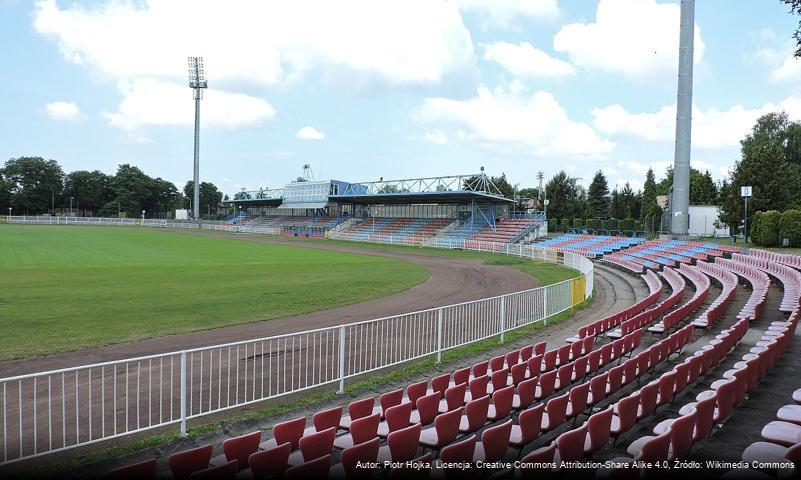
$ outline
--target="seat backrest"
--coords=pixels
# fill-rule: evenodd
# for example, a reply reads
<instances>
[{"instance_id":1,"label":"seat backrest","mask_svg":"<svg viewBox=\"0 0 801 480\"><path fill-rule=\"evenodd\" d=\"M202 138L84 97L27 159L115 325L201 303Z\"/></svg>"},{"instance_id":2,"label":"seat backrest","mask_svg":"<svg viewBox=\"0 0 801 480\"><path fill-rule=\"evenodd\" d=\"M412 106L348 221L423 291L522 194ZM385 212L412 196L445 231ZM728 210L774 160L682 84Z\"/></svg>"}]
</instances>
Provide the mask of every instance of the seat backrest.
<instances>
[{"instance_id":1,"label":"seat backrest","mask_svg":"<svg viewBox=\"0 0 801 480\"><path fill-rule=\"evenodd\" d=\"M377 437L377 433L380 420L380 413L376 413L356 420L351 423L350 430L354 444L362 443ZM305 451L304 453L304 459L305 457Z\"/></svg>"},{"instance_id":2,"label":"seat backrest","mask_svg":"<svg viewBox=\"0 0 801 480\"><path fill-rule=\"evenodd\" d=\"M495 462L504 458L508 449L508 445L512 428L512 421L511 419L503 423L486 429L482 433L481 439L484 451L484 461L489 462Z\"/></svg>"},{"instance_id":3,"label":"seat backrest","mask_svg":"<svg viewBox=\"0 0 801 480\"><path fill-rule=\"evenodd\" d=\"M489 364L490 369L493 373L494 372L503 368L504 366L505 359L504 355L500 355L490 359Z\"/></svg>"},{"instance_id":4,"label":"seat backrest","mask_svg":"<svg viewBox=\"0 0 801 480\"><path fill-rule=\"evenodd\" d=\"M486 375L488 370L488 361L483 361L473 365L472 370L472 374L474 377L478 377Z\"/></svg>"},{"instance_id":5,"label":"seat backrest","mask_svg":"<svg viewBox=\"0 0 801 480\"><path fill-rule=\"evenodd\" d=\"M590 440L587 453L595 452L604 446L610 438L611 432L611 425L613 414L613 405L596 413L591 415L586 422L587 428L587 434Z\"/></svg>"},{"instance_id":6,"label":"seat backrest","mask_svg":"<svg viewBox=\"0 0 801 480\"><path fill-rule=\"evenodd\" d=\"M334 440L336 433L336 428L333 427L322 431L303 436L300 441L300 449L303 455L304 461L308 461L330 454L333 447ZM356 424L363 419L358 419L351 423L351 428Z\"/></svg>"},{"instance_id":7,"label":"seat backrest","mask_svg":"<svg viewBox=\"0 0 801 480\"><path fill-rule=\"evenodd\" d=\"M380 446L380 439L377 437L371 440L357 444L343 450L340 459L348 478L368 477L372 472L371 469L357 466L360 463L364 464L376 462Z\"/></svg>"},{"instance_id":8,"label":"seat backrest","mask_svg":"<svg viewBox=\"0 0 801 480\"><path fill-rule=\"evenodd\" d=\"M628 431L634 424L637 420L637 410L640 399L640 392L635 392L630 395L620 400L617 405L617 415L619 418L619 434Z\"/></svg>"},{"instance_id":9,"label":"seat backrest","mask_svg":"<svg viewBox=\"0 0 801 480\"><path fill-rule=\"evenodd\" d=\"M564 394L550 399L546 404L546 410L549 422L546 426L545 430L551 430L564 422L566 417L566 409L569 399L569 393Z\"/></svg>"},{"instance_id":10,"label":"seat backrest","mask_svg":"<svg viewBox=\"0 0 801 480\"><path fill-rule=\"evenodd\" d=\"M558 367L557 373L559 384L560 389L563 388L571 383L572 374L573 370L573 363L569 363Z\"/></svg>"},{"instance_id":11,"label":"seat backrest","mask_svg":"<svg viewBox=\"0 0 801 480\"><path fill-rule=\"evenodd\" d=\"M563 365L569 361L570 349L570 344L561 345L557 350L559 365Z\"/></svg>"},{"instance_id":12,"label":"seat backrest","mask_svg":"<svg viewBox=\"0 0 801 480\"><path fill-rule=\"evenodd\" d=\"M445 399L447 406L448 410L452 410L457 408L463 405L467 388L467 383L462 383L449 388L445 392Z\"/></svg>"},{"instance_id":13,"label":"seat backrest","mask_svg":"<svg viewBox=\"0 0 801 480\"><path fill-rule=\"evenodd\" d=\"M735 398L738 382L736 378L725 382L720 385L717 390L717 400L718 416L720 420L722 420L728 417L735 403Z\"/></svg>"},{"instance_id":14,"label":"seat backrest","mask_svg":"<svg viewBox=\"0 0 801 480\"><path fill-rule=\"evenodd\" d=\"M534 440L539 436L541 429L542 416L545 409L545 404L540 403L530 408L522 411L518 417L518 423L521 431L522 443L527 444Z\"/></svg>"},{"instance_id":15,"label":"seat backrest","mask_svg":"<svg viewBox=\"0 0 801 480\"><path fill-rule=\"evenodd\" d=\"M585 382L570 389L569 398L573 417L575 416L587 409L588 393L589 395L590 386L589 382Z\"/></svg>"},{"instance_id":16,"label":"seat backrest","mask_svg":"<svg viewBox=\"0 0 801 480\"><path fill-rule=\"evenodd\" d=\"M407 387L407 396L410 403L416 407L416 403L418 399L424 396L427 392L428 382L424 380L424 381L419 382L412 384Z\"/></svg>"},{"instance_id":17,"label":"seat backrest","mask_svg":"<svg viewBox=\"0 0 801 480\"><path fill-rule=\"evenodd\" d=\"M469 383L469 390L472 398L477 398L481 396L486 395L487 391L487 386L489 382L489 376L485 375L473 378Z\"/></svg>"},{"instance_id":18,"label":"seat backrest","mask_svg":"<svg viewBox=\"0 0 801 480\"><path fill-rule=\"evenodd\" d=\"M584 445L587 432L587 424L585 423L579 427L561 434L557 438L555 442L560 456L560 460L565 461L576 461L581 460L584 456Z\"/></svg>"},{"instance_id":19,"label":"seat backrest","mask_svg":"<svg viewBox=\"0 0 801 480\"><path fill-rule=\"evenodd\" d=\"M485 394L484 396L472 400L465 405L464 409L468 422L468 432L476 431L484 425L487 421L488 410L490 403L490 396Z\"/></svg>"},{"instance_id":20,"label":"seat backrest","mask_svg":"<svg viewBox=\"0 0 801 480\"><path fill-rule=\"evenodd\" d=\"M661 405L670 401L674 393L674 390L676 374L675 369L665 373L659 378L659 397L658 404Z\"/></svg>"},{"instance_id":21,"label":"seat backrest","mask_svg":"<svg viewBox=\"0 0 801 480\"><path fill-rule=\"evenodd\" d=\"M696 403L695 407L697 414L694 437L696 441L703 439L711 432L714 425L714 412L717 400L717 395L714 395L699 401Z\"/></svg>"},{"instance_id":22,"label":"seat backrest","mask_svg":"<svg viewBox=\"0 0 801 480\"><path fill-rule=\"evenodd\" d=\"M386 410L401 403L403 399L403 390L402 388L382 394L379 401L382 411L386 412Z\"/></svg>"},{"instance_id":23,"label":"seat backrest","mask_svg":"<svg viewBox=\"0 0 801 480\"><path fill-rule=\"evenodd\" d=\"M639 454L635 456L635 460L639 460L652 463L659 461L664 461L668 460L669 450L671 442L671 430L669 429L663 433L649 440L643 444Z\"/></svg>"},{"instance_id":24,"label":"seat backrest","mask_svg":"<svg viewBox=\"0 0 801 480\"><path fill-rule=\"evenodd\" d=\"M475 450L476 442L476 435L474 434L462 440L448 445L443 448L440 454L441 461L447 463L468 462L472 462Z\"/></svg>"},{"instance_id":25,"label":"seat backrest","mask_svg":"<svg viewBox=\"0 0 801 480\"><path fill-rule=\"evenodd\" d=\"M280 444L288 442L291 444L293 450L298 448L300 438L303 436L306 425L306 417L299 418L276 424L273 428L273 435L277 444Z\"/></svg>"},{"instance_id":26,"label":"seat backrest","mask_svg":"<svg viewBox=\"0 0 801 480\"><path fill-rule=\"evenodd\" d=\"M496 390L505 387L507 384L509 372L509 368L503 368L498 370L494 370L491 376L491 382L493 386L493 390Z\"/></svg>"},{"instance_id":27,"label":"seat backrest","mask_svg":"<svg viewBox=\"0 0 801 480\"><path fill-rule=\"evenodd\" d=\"M434 421L435 417L437 416L440 399L440 395L438 392L434 392L418 399L416 403L416 407L421 424L426 425Z\"/></svg>"},{"instance_id":28,"label":"seat backrest","mask_svg":"<svg viewBox=\"0 0 801 480\"><path fill-rule=\"evenodd\" d=\"M149 459L144 461L122 466L108 471L105 477L109 480L149 480L154 479L157 463L156 459Z\"/></svg>"},{"instance_id":29,"label":"seat backrest","mask_svg":"<svg viewBox=\"0 0 801 480\"><path fill-rule=\"evenodd\" d=\"M678 363L674 368L675 372L676 372L674 388L674 393L677 394L681 392L687 385L689 381L689 377L690 365L686 363Z\"/></svg>"},{"instance_id":30,"label":"seat backrest","mask_svg":"<svg viewBox=\"0 0 801 480\"><path fill-rule=\"evenodd\" d=\"M287 470L284 476L284 480L304 480L310 478L326 478L328 477L331 464L331 455L330 453L313 460L304 462L304 463L292 467Z\"/></svg>"},{"instance_id":31,"label":"seat backrest","mask_svg":"<svg viewBox=\"0 0 801 480\"><path fill-rule=\"evenodd\" d=\"M286 470L289 456L291 452L291 444L287 442L272 448L255 452L250 455L248 459L248 464L253 474L254 478L259 479L271 476L278 476Z\"/></svg>"},{"instance_id":32,"label":"seat backrest","mask_svg":"<svg viewBox=\"0 0 801 480\"><path fill-rule=\"evenodd\" d=\"M492 402L495 408L496 414L496 419L502 418L508 415L512 409L513 399L515 390L514 386L507 386L509 387L502 388L494 392L492 396Z\"/></svg>"},{"instance_id":33,"label":"seat backrest","mask_svg":"<svg viewBox=\"0 0 801 480\"><path fill-rule=\"evenodd\" d=\"M409 426L412 409L412 404L407 401L389 408L385 412L385 420L386 420L389 432L391 432Z\"/></svg>"},{"instance_id":34,"label":"seat backrest","mask_svg":"<svg viewBox=\"0 0 801 480\"><path fill-rule=\"evenodd\" d=\"M529 377L534 377L540 374L543 359L543 355L539 354L541 355L536 355L530 358L527 363L528 365L528 369Z\"/></svg>"},{"instance_id":35,"label":"seat backrest","mask_svg":"<svg viewBox=\"0 0 801 480\"><path fill-rule=\"evenodd\" d=\"M393 462L405 462L413 459L417 452L420 435L422 428L421 424L416 424L388 433L387 441Z\"/></svg>"},{"instance_id":36,"label":"seat backrest","mask_svg":"<svg viewBox=\"0 0 801 480\"><path fill-rule=\"evenodd\" d=\"M550 350L543 353L543 367L541 370L549 371L555 368L557 362L558 354L556 350Z\"/></svg>"},{"instance_id":37,"label":"seat backrest","mask_svg":"<svg viewBox=\"0 0 801 480\"><path fill-rule=\"evenodd\" d=\"M608 378L609 390L610 394L617 392L622 386L623 375L624 371L622 365L618 365L610 369Z\"/></svg>"},{"instance_id":38,"label":"seat backrest","mask_svg":"<svg viewBox=\"0 0 801 480\"><path fill-rule=\"evenodd\" d=\"M682 459L688 454L693 443L693 438L694 428L697 417L697 410L678 418L671 424L671 444L673 452L673 459Z\"/></svg>"},{"instance_id":39,"label":"seat backrest","mask_svg":"<svg viewBox=\"0 0 801 480\"><path fill-rule=\"evenodd\" d=\"M446 374L448 373L434 377L431 382L432 391L440 393L440 398L442 398L449 385L450 381L450 374Z\"/></svg>"},{"instance_id":40,"label":"seat backrest","mask_svg":"<svg viewBox=\"0 0 801 480\"><path fill-rule=\"evenodd\" d=\"M637 358L631 358L622 364L623 368L624 382L626 384L630 384L637 376Z\"/></svg>"},{"instance_id":41,"label":"seat backrest","mask_svg":"<svg viewBox=\"0 0 801 480\"><path fill-rule=\"evenodd\" d=\"M517 391L519 402L518 408L523 409L527 408L535 399L536 392L537 378L531 378L520 382L517 386Z\"/></svg>"},{"instance_id":42,"label":"seat backrest","mask_svg":"<svg viewBox=\"0 0 801 480\"><path fill-rule=\"evenodd\" d=\"M534 354L537 355L541 355L545 353L547 346L547 341L543 341L534 345Z\"/></svg>"},{"instance_id":43,"label":"seat backrest","mask_svg":"<svg viewBox=\"0 0 801 480\"><path fill-rule=\"evenodd\" d=\"M657 399L659 391L659 380L655 380L643 386L640 390L640 406L641 412L639 416L643 418L651 415L655 410L657 406Z\"/></svg>"},{"instance_id":44,"label":"seat backrest","mask_svg":"<svg viewBox=\"0 0 801 480\"><path fill-rule=\"evenodd\" d=\"M540 399L549 396L554 392L557 371L552 370L542 374L538 378L538 386L540 387L541 395Z\"/></svg>"},{"instance_id":45,"label":"seat backrest","mask_svg":"<svg viewBox=\"0 0 801 480\"><path fill-rule=\"evenodd\" d=\"M533 353L533 345L527 345L523 347L522 347L519 352L519 358L521 362L526 362L532 357Z\"/></svg>"},{"instance_id":46,"label":"seat backrest","mask_svg":"<svg viewBox=\"0 0 801 480\"><path fill-rule=\"evenodd\" d=\"M588 355L588 371L591 373L596 371L600 368L601 364L601 350L592 350Z\"/></svg>"},{"instance_id":47,"label":"seat backrest","mask_svg":"<svg viewBox=\"0 0 801 480\"><path fill-rule=\"evenodd\" d=\"M467 367L454 371L453 376L453 382L456 386L456 384L467 383L470 378L470 367Z\"/></svg>"},{"instance_id":48,"label":"seat backrest","mask_svg":"<svg viewBox=\"0 0 801 480\"><path fill-rule=\"evenodd\" d=\"M188 476L189 480L234 480L239 470L239 464L238 460L232 460L220 465L213 466L194 472Z\"/></svg>"},{"instance_id":49,"label":"seat backrest","mask_svg":"<svg viewBox=\"0 0 801 480\"><path fill-rule=\"evenodd\" d=\"M445 413L437 415L434 421L434 424L439 442L442 444L450 443L459 434L459 426L462 413L462 408L458 408Z\"/></svg>"},{"instance_id":50,"label":"seat backrest","mask_svg":"<svg viewBox=\"0 0 801 480\"><path fill-rule=\"evenodd\" d=\"M524 464L544 463L553 462L557 446L555 442L552 442L547 446L536 450L524 456L520 463ZM540 469L533 469L532 472L540 472Z\"/></svg>"},{"instance_id":51,"label":"seat backrest","mask_svg":"<svg viewBox=\"0 0 801 480\"><path fill-rule=\"evenodd\" d=\"M512 366L510 370L512 381L514 385L518 385L525 380L526 373L528 369L528 365L525 363L517 363Z\"/></svg>"},{"instance_id":52,"label":"seat backrest","mask_svg":"<svg viewBox=\"0 0 801 480\"><path fill-rule=\"evenodd\" d=\"M515 351L508 352L505 356L505 362L507 367L511 368L511 366L518 364L518 362L520 358L520 351L518 350L513 350Z\"/></svg>"},{"instance_id":53,"label":"seat backrest","mask_svg":"<svg viewBox=\"0 0 801 480\"><path fill-rule=\"evenodd\" d=\"M228 461L237 460L240 468L248 468L248 459L251 454L257 451L261 440L262 431L256 431L241 436L227 439L223 442L222 447L225 456ZM338 426L339 422L339 417L334 425ZM341 414L341 406L339 410Z\"/></svg>"},{"instance_id":54,"label":"seat backrest","mask_svg":"<svg viewBox=\"0 0 801 480\"><path fill-rule=\"evenodd\" d=\"M605 397L606 387L608 379L608 371L594 377L590 381L590 391L592 394L593 399L593 403L597 403Z\"/></svg>"},{"instance_id":55,"label":"seat backrest","mask_svg":"<svg viewBox=\"0 0 801 480\"><path fill-rule=\"evenodd\" d=\"M168 461L170 469L175 480L185 480L194 472L208 468L213 448L210 444L175 453L170 456Z\"/></svg>"},{"instance_id":56,"label":"seat backrest","mask_svg":"<svg viewBox=\"0 0 801 480\"><path fill-rule=\"evenodd\" d=\"M369 397L351 402L348 406L348 413L351 419L354 420L365 417L372 414L375 403L375 397Z\"/></svg>"},{"instance_id":57,"label":"seat backrest","mask_svg":"<svg viewBox=\"0 0 801 480\"><path fill-rule=\"evenodd\" d=\"M321 431L331 427L338 427L342 418L343 410L344 409L340 406L321 411L314 414L312 418L314 427L316 431Z\"/></svg>"}]
</instances>

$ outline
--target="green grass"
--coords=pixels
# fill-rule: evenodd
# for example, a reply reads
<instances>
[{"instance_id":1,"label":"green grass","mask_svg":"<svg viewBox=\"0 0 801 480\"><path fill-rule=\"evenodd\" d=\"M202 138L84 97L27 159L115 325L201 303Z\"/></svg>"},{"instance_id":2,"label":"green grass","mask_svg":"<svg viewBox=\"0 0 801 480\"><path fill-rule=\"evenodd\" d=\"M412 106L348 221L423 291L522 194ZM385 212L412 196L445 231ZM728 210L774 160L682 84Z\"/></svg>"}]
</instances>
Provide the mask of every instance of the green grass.
<instances>
[{"instance_id":1,"label":"green grass","mask_svg":"<svg viewBox=\"0 0 801 480\"><path fill-rule=\"evenodd\" d=\"M0 347L0 360L26 357L274 318L332 308L393 294L425 281L428 277L427 269L412 263L378 256L360 255L240 241L236 239L182 235L149 229L98 227L32 226L2 225L0 231L0 328L6 338Z\"/></svg>"}]
</instances>

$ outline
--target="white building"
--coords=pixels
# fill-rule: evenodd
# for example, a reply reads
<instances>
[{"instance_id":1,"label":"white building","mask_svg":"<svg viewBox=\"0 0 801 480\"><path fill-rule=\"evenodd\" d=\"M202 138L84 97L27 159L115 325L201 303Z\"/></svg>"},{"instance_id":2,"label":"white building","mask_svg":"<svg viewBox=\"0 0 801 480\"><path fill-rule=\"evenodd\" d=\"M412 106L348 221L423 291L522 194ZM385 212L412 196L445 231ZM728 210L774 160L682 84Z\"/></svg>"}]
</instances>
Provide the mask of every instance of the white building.
<instances>
[{"instance_id":1,"label":"white building","mask_svg":"<svg viewBox=\"0 0 801 480\"><path fill-rule=\"evenodd\" d=\"M692 236L715 237L729 237L729 228L719 218L719 210L717 206L711 205L689 205L689 234Z\"/></svg>"}]
</instances>

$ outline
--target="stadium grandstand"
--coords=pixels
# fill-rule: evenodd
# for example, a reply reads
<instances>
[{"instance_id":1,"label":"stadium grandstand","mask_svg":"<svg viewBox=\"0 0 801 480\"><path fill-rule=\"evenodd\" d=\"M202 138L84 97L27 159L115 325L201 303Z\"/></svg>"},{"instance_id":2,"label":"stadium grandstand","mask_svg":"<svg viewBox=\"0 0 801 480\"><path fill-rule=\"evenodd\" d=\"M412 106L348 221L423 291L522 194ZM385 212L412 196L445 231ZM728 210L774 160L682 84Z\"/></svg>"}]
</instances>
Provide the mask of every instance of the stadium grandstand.
<instances>
[{"instance_id":1,"label":"stadium grandstand","mask_svg":"<svg viewBox=\"0 0 801 480\"><path fill-rule=\"evenodd\" d=\"M527 243L544 235L547 224L544 212L516 212L512 199L506 198L483 171L479 174L378 181L352 183L338 180L320 180L306 179L289 183L284 188L238 192L231 201L236 211L218 228L236 231L322 238L326 237L356 241L418 245L452 243L473 240L501 243Z\"/></svg>"}]
</instances>

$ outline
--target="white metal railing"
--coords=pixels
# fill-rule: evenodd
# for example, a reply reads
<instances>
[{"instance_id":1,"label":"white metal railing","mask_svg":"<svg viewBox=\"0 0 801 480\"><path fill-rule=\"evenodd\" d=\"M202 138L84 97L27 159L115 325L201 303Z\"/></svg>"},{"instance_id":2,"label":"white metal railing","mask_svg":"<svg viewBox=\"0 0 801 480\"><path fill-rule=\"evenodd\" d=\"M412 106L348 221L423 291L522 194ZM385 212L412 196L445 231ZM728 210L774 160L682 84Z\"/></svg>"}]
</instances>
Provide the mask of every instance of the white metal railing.
<instances>
[{"instance_id":1,"label":"white metal railing","mask_svg":"<svg viewBox=\"0 0 801 480\"><path fill-rule=\"evenodd\" d=\"M249 233L264 234L279 235L281 232L281 228L276 226L256 225L244 225L222 224L202 224L203 229L219 231L225 231L237 233Z\"/></svg>"},{"instance_id":2,"label":"white metal railing","mask_svg":"<svg viewBox=\"0 0 801 480\"><path fill-rule=\"evenodd\" d=\"M561 254L529 246L463 241L461 246L448 242L434 247L496 252L557 263L579 270L582 276L555 284L504 295L361 322L155 355L4 378L0 378L2 394L2 463L9 463L172 424L179 424L182 432L186 432L186 420L321 386L338 384L339 391L343 391L345 379L435 354L438 362L443 351L496 336L503 341L505 332L537 322L547 323L547 318L569 309L592 294L593 265L589 259L570 253Z\"/></svg>"},{"instance_id":3,"label":"white metal railing","mask_svg":"<svg viewBox=\"0 0 801 480\"><path fill-rule=\"evenodd\" d=\"M49 225L75 225L98 226L117 226L134 227L139 226L157 228L198 229L200 225L196 222L156 219L117 218L97 217L73 217L44 215L42 216L7 216L3 217L7 223L14 224Z\"/></svg>"}]
</instances>

